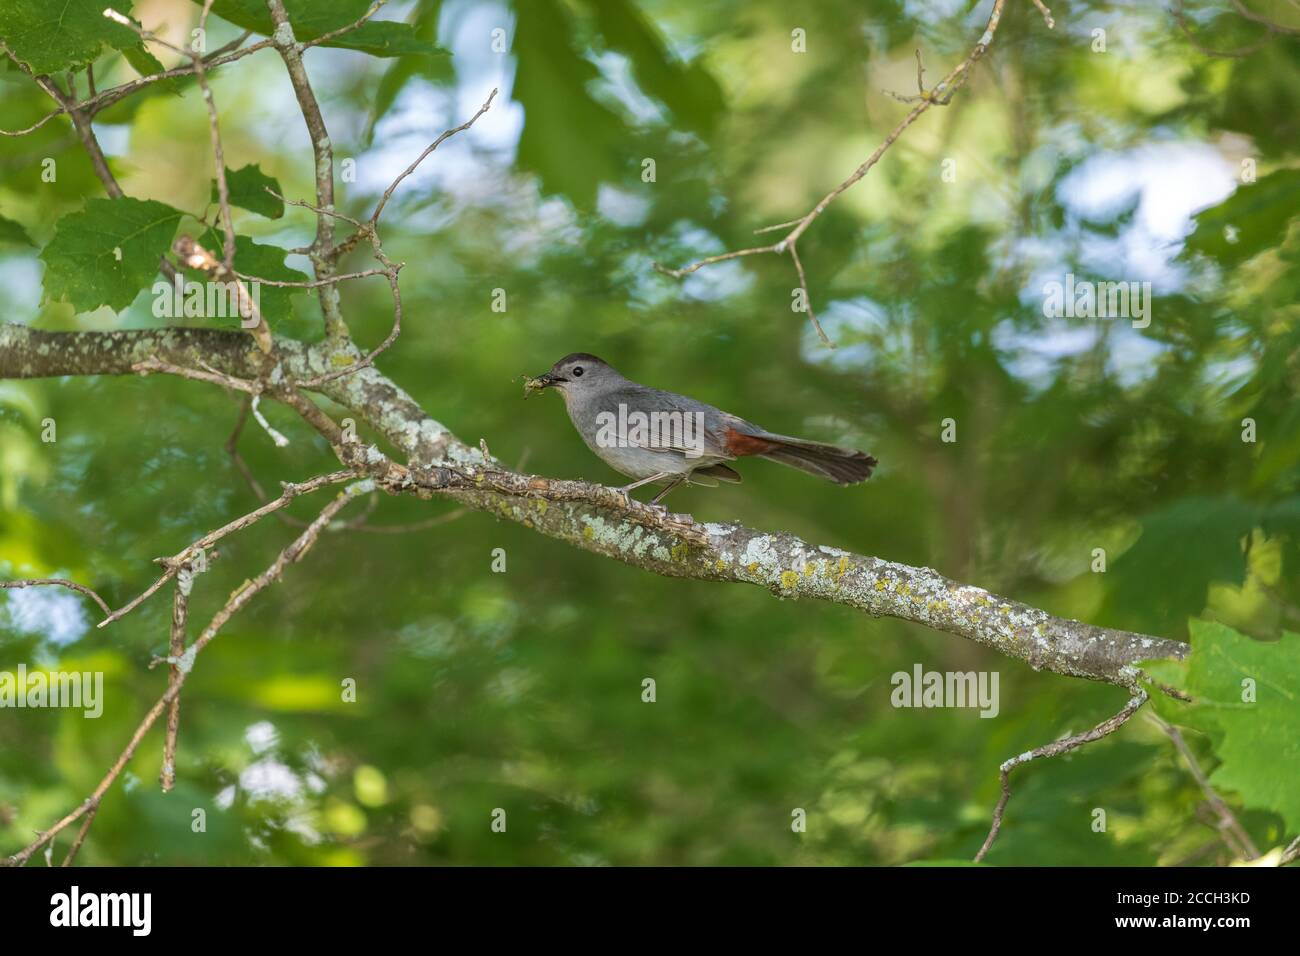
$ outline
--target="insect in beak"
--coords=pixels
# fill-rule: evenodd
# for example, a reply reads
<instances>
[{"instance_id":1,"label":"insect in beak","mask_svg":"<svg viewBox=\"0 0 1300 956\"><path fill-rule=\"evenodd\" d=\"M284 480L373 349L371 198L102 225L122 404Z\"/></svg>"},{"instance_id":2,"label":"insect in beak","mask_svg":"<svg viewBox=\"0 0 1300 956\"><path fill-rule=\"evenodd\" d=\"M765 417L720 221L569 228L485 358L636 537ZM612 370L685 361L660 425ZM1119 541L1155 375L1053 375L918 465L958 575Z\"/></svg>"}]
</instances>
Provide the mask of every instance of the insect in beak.
<instances>
[{"instance_id":1,"label":"insect in beak","mask_svg":"<svg viewBox=\"0 0 1300 956\"><path fill-rule=\"evenodd\" d=\"M565 382L565 379L557 378L549 372L535 378L525 376L524 389L525 398L530 397L533 393L538 392L559 383Z\"/></svg>"}]
</instances>

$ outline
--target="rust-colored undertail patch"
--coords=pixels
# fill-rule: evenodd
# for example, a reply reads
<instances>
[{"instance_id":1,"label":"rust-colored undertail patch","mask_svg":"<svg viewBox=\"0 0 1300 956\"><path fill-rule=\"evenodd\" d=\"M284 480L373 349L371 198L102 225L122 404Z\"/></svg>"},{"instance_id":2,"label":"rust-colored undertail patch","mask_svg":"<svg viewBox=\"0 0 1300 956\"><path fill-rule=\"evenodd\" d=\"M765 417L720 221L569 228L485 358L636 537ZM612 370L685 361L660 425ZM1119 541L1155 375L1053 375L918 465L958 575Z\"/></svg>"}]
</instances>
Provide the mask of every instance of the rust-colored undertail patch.
<instances>
[{"instance_id":1,"label":"rust-colored undertail patch","mask_svg":"<svg viewBox=\"0 0 1300 956\"><path fill-rule=\"evenodd\" d=\"M728 428L724 433L725 447L729 453L738 457L743 456L764 454L778 447L779 443L739 432L737 430Z\"/></svg>"}]
</instances>

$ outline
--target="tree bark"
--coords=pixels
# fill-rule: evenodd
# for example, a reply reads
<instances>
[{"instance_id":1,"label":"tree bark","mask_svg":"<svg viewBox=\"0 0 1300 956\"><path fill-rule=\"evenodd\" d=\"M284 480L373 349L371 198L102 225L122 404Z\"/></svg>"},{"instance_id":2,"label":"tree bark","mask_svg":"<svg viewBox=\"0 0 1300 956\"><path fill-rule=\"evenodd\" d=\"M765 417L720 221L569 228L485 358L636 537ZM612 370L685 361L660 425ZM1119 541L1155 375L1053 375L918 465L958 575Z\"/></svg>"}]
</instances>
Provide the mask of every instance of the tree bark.
<instances>
[{"instance_id":1,"label":"tree bark","mask_svg":"<svg viewBox=\"0 0 1300 956\"><path fill-rule=\"evenodd\" d=\"M616 490L584 482L549 479L512 473L428 415L412 397L372 366L321 384L319 392L344 407L382 434L410 464L403 481L386 481L386 490L448 497L572 545L665 576L758 584L781 598L814 598L921 624L965 638L1041 669L1133 688L1139 675L1134 665L1142 660L1186 657L1191 648L1180 642L1073 621L947 578L934 571L810 543L788 533L763 531L734 524L697 523L688 517L663 514L637 504L627 505ZM210 367L233 377L256 378L264 373L263 358L248 336L238 331L178 328L100 332L51 332L0 324L0 379L135 374L134 366L148 359L190 368ZM277 338L270 380L304 381L356 362L361 353L348 341L331 340L312 345Z\"/></svg>"}]
</instances>

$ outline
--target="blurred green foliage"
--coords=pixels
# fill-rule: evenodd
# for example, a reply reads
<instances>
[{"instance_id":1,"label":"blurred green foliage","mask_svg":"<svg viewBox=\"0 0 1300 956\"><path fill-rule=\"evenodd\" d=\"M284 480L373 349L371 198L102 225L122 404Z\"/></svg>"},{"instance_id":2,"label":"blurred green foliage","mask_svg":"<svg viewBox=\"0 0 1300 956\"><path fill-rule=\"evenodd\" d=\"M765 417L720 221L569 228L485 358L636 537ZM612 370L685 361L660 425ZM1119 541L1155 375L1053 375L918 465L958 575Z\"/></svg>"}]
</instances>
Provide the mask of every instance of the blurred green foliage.
<instances>
[{"instance_id":1,"label":"blurred green foliage","mask_svg":"<svg viewBox=\"0 0 1300 956\"><path fill-rule=\"evenodd\" d=\"M315 48L306 57L340 163L338 207L358 217L441 130L466 120L495 84L503 94L474 130L448 141L406 182L385 215L385 250L403 269L404 334L378 364L457 434L539 474L616 481L574 435L557 401L520 402L518 380L576 349L598 353L634 378L718 404L775 430L862 446L882 461L869 485L843 490L764 462L745 465L742 487L677 491L676 508L935 569L1069 617L1186 640L1190 617L1220 623L1213 640L1241 642L1261 670L1292 675L1300 604L1300 286L1297 181L1300 56L1295 38L1276 37L1247 58L1205 56L1159 6L1081 1L1059 11L1050 33L1031 4L1010 3L992 49L949 108L931 110L800 241L814 305L838 349L825 350L790 301L796 281L789 259L767 256L705 269L680 284L651 269L753 244L753 230L800 215L861 162L908 109L882 91L912 92L919 47L931 82L970 51L989 3L638 0L391 3L372 32L389 58ZM161 735L155 729L103 805L81 859L97 864L882 864L971 858L986 833L1002 759L1098 722L1122 704L1121 691L1036 672L955 637L830 606L777 602L762 590L657 578L474 513L413 534L336 531L231 623L203 656L184 692L177 790L157 790ZM239 406L212 386L158 377L0 383L0 575L74 577L119 606L152 582L152 562L258 503L222 448ZM171 604L163 593L103 632L88 601L48 589L0 593L0 670L26 664L105 672L106 712L6 711L0 718L0 842L8 853L87 795L165 683L148 662L165 649ZM1144 864L1227 859L1196 811L1202 795L1161 732L1140 718L1100 745L1021 770L992 864ZM0 137L0 297L4 319L57 330L158 326L147 289L121 312L44 301L39 249L102 188L62 117L23 137ZM96 128L127 195L185 211L180 228L199 236L214 220L207 118L193 81L152 85L101 114ZM280 60L266 51L211 74L230 169L256 164L293 199L314 197L311 150ZM1281 720L1216 726L1173 704L1164 706L1262 848L1295 834L1276 793L1255 793ZM999 670L1001 714L891 708L890 675L919 661L929 670ZM1045 317L1042 284L1069 274L1100 281L1152 281L1151 322ZM292 206L276 221L236 208L239 270L294 278L316 225L309 211ZM227 541L191 601L195 628L297 533L269 519ZM238 447L265 487L328 470L330 451L286 409L263 407L292 443L280 449L251 424ZM377 344L393 321L386 283L369 278L340 290L358 341ZM1256 39L1262 30L1208 3L1187 5L1200 42L1223 49ZM0 72L4 128L32 125L52 102L11 66ZM266 289L277 333L319 336L316 294ZM450 504L381 499L369 521L388 527L451 512ZM217 3L209 47L233 40L259 3ZM114 49L94 47L99 90L136 75ZM178 0L148 10L185 38L199 8ZM323 4L318 33L358 17L365 3ZM1295 779L1295 736L1276 740L1278 778ZM288 513L308 519L321 501L302 500ZM207 832L191 832L193 809L206 810ZM364 242L344 266L368 267Z\"/></svg>"}]
</instances>

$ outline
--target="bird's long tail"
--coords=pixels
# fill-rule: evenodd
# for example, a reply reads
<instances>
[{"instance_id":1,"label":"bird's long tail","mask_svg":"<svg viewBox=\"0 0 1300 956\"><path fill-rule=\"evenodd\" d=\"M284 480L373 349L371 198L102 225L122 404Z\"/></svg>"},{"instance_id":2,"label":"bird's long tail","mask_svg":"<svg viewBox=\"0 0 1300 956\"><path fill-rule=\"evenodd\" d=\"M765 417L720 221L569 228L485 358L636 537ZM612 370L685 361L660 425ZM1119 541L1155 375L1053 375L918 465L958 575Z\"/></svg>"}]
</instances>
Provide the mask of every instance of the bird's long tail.
<instances>
[{"instance_id":1,"label":"bird's long tail","mask_svg":"<svg viewBox=\"0 0 1300 956\"><path fill-rule=\"evenodd\" d=\"M759 457L784 464L842 485L849 485L859 483L869 478L878 462L875 458L861 451L775 434L765 433L760 437L770 443L771 447L757 453Z\"/></svg>"}]
</instances>

